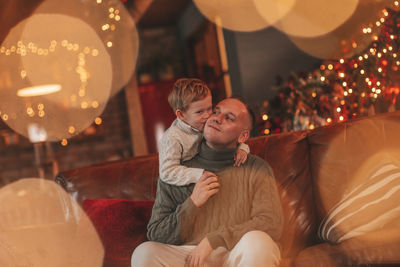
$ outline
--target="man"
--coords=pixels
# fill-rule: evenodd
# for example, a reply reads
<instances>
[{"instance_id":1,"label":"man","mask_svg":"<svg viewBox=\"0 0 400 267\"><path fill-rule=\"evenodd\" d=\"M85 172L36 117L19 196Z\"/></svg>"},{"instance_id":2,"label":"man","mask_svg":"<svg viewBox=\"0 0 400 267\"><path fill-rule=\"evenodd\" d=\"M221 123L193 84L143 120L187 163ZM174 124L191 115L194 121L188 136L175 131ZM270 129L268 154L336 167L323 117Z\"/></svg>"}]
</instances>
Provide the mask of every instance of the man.
<instances>
[{"instance_id":1,"label":"man","mask_svg":"<svg viewBox=\"0 0 400 267\"><path fill-rule=\"evenodd\" d=\"M283 218L281 205L272 171L269 165L263 160L250 154L246 162L239 167L233 167L234 156L238 143L243 143L248 139L254 120L247 106L241 99L229 98L218 103L212 115L208 120L204 129L204 138L197 156L183 164L187 166L207 169L196 184L184 186L175 186L159 181L153 213L148 226L148 239L154 242L146 242L137 247L132 256L132 266L278 266L280 258L280 253L276 242L282 233Z\"/></svg>"}]
</instances>

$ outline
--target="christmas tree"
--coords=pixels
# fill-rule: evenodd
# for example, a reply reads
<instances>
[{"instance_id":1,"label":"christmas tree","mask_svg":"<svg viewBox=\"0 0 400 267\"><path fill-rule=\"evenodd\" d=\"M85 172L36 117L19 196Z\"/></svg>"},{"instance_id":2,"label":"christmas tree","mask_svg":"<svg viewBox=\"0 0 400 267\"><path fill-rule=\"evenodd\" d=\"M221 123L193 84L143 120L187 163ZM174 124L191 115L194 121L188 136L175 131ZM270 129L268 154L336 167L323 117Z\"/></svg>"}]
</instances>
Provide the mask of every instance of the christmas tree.
<instances>
[{"instance_id":1,"label":"christmas tree","mask_svg":"<svg viewBox=\"0 0 400 267\"><path fill-rule=\"evenodd\" d=\"M400 99L399 90L400 86L399 73L400 63L399 44L400 12L390 9L384 9L382 17L374 23L373 27L381 27L380 34L376 36L371 36L372 40L371 44L359 54L350 58L343 58L339 60L327 60L316 70L311 73L302 73L292 74L288 80L279 86L278 94L274 99L264 102L259 114L259 130L261 134L265 134L312 129L321 126L348 120L377 113L388 112L400 109ZM361 29L366 36L372 33L371 25ZM400 4L395 0L395 6ZM353 43L353 48L358 44Z\"/></svg>"}]
</instances>

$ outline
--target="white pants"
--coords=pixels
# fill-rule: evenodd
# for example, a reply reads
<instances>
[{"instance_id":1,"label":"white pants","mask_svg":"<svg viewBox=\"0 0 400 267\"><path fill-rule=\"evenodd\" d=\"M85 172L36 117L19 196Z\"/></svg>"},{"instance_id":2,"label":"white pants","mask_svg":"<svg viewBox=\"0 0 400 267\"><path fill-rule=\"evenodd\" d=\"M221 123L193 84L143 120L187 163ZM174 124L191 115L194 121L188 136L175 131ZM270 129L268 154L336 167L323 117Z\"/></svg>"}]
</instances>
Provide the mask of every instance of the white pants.
<instances>
[{"instance_id":1,"label":"white pants","mask_svg":"<svg viewBox=\"0 0 400 267\"><path fill-rule=\"evenodd\" d=\"M207 259L205 265L207 267L219 266L239 267L278 266L280 259L280 251L276 243L272 240L270 236L264 232L260 231L252 231L245 234L231 251L221 247L214 249ZM184 266L187 257L196 246L182 246L168 245L156 242L149 241L141 244L135 250L132 255L131 264L132 267L142 267L165 266L172 267Z\"/></svg>"}]
</instances>

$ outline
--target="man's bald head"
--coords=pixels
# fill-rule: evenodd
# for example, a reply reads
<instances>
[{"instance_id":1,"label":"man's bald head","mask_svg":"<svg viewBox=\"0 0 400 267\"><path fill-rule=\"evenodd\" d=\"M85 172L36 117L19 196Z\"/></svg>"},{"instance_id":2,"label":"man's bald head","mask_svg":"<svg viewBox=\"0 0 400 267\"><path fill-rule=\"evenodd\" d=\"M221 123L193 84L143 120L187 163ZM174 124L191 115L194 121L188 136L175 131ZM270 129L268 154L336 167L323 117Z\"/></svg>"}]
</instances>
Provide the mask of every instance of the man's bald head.
<instances>
[{"instance_id":1,"label":"man's bald head","mask_svg":"<svg viewBox=\"0 0 400 267\"><path fill-rule=\"evenodd\" d=\"M214 148L232 148L236 147L238 143L243 143L249 138L253 123L251 112L247 104L242 100L236 97L221 100L216 106L213 113L206 123L204 130L204 136L208 145Z\"/></svg>"}]
</instances>

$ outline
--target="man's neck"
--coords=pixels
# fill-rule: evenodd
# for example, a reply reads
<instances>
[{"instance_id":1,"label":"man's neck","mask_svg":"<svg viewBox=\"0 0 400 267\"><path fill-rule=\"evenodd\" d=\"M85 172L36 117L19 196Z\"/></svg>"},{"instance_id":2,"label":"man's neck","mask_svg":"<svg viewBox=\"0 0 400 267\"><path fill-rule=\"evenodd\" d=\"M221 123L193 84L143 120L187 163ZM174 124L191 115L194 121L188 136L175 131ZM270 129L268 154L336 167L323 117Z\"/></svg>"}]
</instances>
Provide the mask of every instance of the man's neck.
<instances>
[{"instance_id":1,"label":"man's neck","mask_svg":"<svg viewBox=\"0 0 400 267\"><path fill-rule=\"evenodd\" d=\"M233 166L234 162L234 157L236 149L234 148L228 148L218 149L212 148L207 145L205 141L203 141L200 146L199 150L199 154L193 159L199 163L200 163L200 167L212 172L218 171L227 167Z\"/></svg>"},{"instance_id":2,"label":"man's neck","mask_svg":"<svg viewBox=\"0 0 400 267\"><path fill-rule=\"evenodd\" d=\"M212 143L206 140L205 141L206 145L211 148L216 150L231 149L238 147L234 144L228 145L218 144Z\"/></svg>"}]
</instances>

